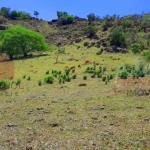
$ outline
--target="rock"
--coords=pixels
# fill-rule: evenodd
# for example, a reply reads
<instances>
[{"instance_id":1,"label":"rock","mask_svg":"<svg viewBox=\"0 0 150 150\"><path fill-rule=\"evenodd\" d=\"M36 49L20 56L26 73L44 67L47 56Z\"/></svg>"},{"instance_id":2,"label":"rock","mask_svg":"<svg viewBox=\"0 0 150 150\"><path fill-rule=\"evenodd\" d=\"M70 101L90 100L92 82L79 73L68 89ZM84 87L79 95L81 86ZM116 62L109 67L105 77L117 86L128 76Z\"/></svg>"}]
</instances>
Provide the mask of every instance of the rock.
<instances>
[{"instance_id":1,"label":"rock","mask_svg":"<svg viewBox=\"0 0 150 150\"><path fill-rule=\"evenodd\" d=\"M52 127L57 127L59 125L56 123L50 123L48 124Z\"/></svg>"},{"instance_id":2,"label":"rock","mask_svg":"<svg viewBox=\"0 0 150 150\"><path fill-rule=\"evenodd\" d=\"M84 42L84 46L88 46L90 44L88 42Z\"/></svg>"},{"instance_id":3,"label":"rock","mask_svg":"<svg viewBox=\"0 0 150 150\"><path fill-rule=\"evenodd\" d=\"M10 123L6 125L8 126L6 127L16 127L17 125L12 123Z\"/></svg>"},{"instance_id":4,"label":"rock","mask_svg":"<svg viewBox=\"0 0 150 150\"><path fill-rule=\"evenodd\" d=\"M80 38L76 38L75 41L75 43L77 43L81 42L81 39Z\"/></svg>"},{"instance_id":5,"label":"rock","mask_svg":"<svg viewBox=\"0 0 150 150\"><path fill-rule=\"evenodd\" d=\"M84 83L80 83L82 84L79 84L79 86L86 86L88 85Z\"/></svg>"},{"instance_id":6,"label":"rock","mask_svg":"<svg viewBox=\"0 0 150 150\"><path fill-rule=\"evenodd\" d=\"M70 61L74 60L74 58L68 58L68 61Z\"/></svg>"}]
</instances>

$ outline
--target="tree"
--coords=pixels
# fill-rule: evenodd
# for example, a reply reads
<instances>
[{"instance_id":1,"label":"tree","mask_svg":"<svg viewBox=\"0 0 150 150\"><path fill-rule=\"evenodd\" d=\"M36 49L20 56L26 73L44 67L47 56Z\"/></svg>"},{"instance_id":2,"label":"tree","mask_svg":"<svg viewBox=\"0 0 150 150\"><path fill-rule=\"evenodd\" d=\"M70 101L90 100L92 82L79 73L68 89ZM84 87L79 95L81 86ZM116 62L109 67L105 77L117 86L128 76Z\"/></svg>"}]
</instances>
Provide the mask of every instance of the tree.
<instances>
[{"instance_id":1,"label":"tree","mask_svg":"<svg viewBox=\"0 0 150 150\"><path fill-rule=\"evenodd\" d=\"M0 11L0 14L5 17L8 18L10 14L10 8L4 7L2 7Z\"/></svg>"},{"instance_id":2,"label":"tree","mask_svg":"<svg viewBox=\"0 0 150 150\"><path fill-rule=\"evenodd\" d=\"M123 32L118 28L115 28L112 32L110 36L110 42L112 45L121 46L125 45L125 36Z\"/></svg>"},{"instance_id":3,"label":"tree","mask_svg":"<svg viewBox=\"0 0 150 150\"><path fill-rule=\"evenodd\" d=\"M140 53L141 52L140 47L141 45L137 43L135 43L131 45L131 49L134 54Z\"/></svg>"},{"instance_id":4,"label":"tree","mask_svg":"<svg viewBox=\"0 0 150 150\"><path fill-rule=\"evenodd\" d=\"M13 59L14 56L19 56L23 55L25 57L27 56L29 52L40 51L44 51L49 49L48 45L46 45L44 37L38 33L35 32L19 26L9 27L6 31L3 31L2 38L2 40L0 44L1 50L1 52L5 53L10 57L8 58Z\"/></svg>"},{"instance_id":5,"label":"tree","mask_svg":"<svg viewBox=\"0 0 150 150\"><path fill-rule=\"evenodd\" d=\"M94 26L87 26L84 28L84 32L86 35L87 33L89 37L90 37L94 36L97 30L98 29Z\"/></svg>"},{"instance_id":6,"label":"tree","mask_svg":"<svg viewBox=\"0 0 150 150\"><path fill-rule=\"evenodd\" d=\"M93 13L89 13L91 14L87 15L88 21L90 21L90 22L95 20L96 18L95 14Z\"/></svg>"},{"instance_id":7,"label":"tree","mask_svg":"<svg viewBox=\"0 0 150 150\"><path fill-rule=\"evenodd\" d=\"M18 12L15 10L13 10L10 14L10 18L12 19L16 19L18 16Z\"/></svg>"},{"instance_id":8,"label":"tree","mask_svg":"<svg viewBox=\"0 0 150 150\"><path fill-rule=\"evenodd\" d=\"M56 65L58 62L58 58L60 54L65 54L65 48L61 48L58 46L57 54L56 59Z\"/></svg>"},{"instance_id":9,"label":"tree","mask_svg":"<svg viewBox=\"0 0 150 150\"><path fill-rule=\"evenodd\" d=\"M36 16L36 19L39 14L39 12L38 11L34 11L34 15Z\"/></svg>"}]
</instances>

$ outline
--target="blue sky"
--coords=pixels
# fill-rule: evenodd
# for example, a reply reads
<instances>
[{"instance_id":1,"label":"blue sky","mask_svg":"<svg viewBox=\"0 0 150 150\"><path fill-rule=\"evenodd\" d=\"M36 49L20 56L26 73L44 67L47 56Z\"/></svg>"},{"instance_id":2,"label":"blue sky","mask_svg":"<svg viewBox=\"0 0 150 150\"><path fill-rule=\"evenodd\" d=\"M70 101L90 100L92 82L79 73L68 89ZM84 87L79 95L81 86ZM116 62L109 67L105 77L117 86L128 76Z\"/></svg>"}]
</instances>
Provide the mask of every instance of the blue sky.
<instances>
[{"instance_id":1,"label":"blue sky","mask_svg":"<svg viewBox=\"0 0 150 150\"><path fill-rule=\"evenodd\" d=\"M130 14L134 14L136 13L140 14L144 11L145 13L150 11L150 6L149 8L150 1L148 0L0 0L0 7L8 7L12 9L13 10L19 10L27 12L29 12L32 16L35 9L37 11L41 14L39 14L39 18L41 18L45 20L49 20L56 19L57 17L56 12L59 11L65 11L71 15L77 16L85 18L87 17L87 14L92 13L101 17L108 15L111 15L116 14L121 16Z\"/></svg>"}]
</instances>

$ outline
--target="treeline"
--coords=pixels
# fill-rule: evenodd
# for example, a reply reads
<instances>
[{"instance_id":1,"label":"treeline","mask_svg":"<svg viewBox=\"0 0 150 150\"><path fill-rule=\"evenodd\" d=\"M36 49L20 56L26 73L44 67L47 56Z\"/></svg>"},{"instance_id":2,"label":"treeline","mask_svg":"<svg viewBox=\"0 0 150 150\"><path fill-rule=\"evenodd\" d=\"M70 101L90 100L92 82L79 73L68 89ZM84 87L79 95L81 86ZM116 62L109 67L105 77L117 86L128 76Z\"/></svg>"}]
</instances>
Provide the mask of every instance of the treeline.
<instances>
[{"instance_id":1,"label":"treeline","mask_svg":"<svg viewBox=\"0 0 150 150\"><path fill-rule=\"evenodd\" d=\"M2 16L6 18L15 19L19 18L22 19L26 19L31 18L31 15L28 13L22 11L18 11L14 10L11 11L11 9L6 7L1 7L0 12L0 16Z\"/></svg>"}]
</instances>

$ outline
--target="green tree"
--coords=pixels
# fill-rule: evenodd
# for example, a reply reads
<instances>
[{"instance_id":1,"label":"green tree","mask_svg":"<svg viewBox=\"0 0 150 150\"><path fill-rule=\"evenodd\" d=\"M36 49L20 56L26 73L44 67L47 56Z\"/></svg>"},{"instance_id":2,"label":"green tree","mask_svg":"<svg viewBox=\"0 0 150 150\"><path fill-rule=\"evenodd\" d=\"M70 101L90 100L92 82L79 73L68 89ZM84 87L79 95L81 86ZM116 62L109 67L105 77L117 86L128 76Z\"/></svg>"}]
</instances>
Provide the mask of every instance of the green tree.
<instances>
[{"instance_id":1,"label":"green tree","mask_svg":"<svg viewBox=\"0 0 150 150\"><path fill-rule=\"evenodd\" d=\"M134 54L140 53L141 52L140 48L140 44L136 43L135 43L131 45L131 49Z\"/></svg>"},{"instance_id":2,"label":"green tree","mask_svg":"<svg viewBox=\"0 0 150 150\"><path fill-rule=\"evenodd\" d=\"M10 14L10 18L12 19L16 19L18 16L18 12L15 10L13 10Z\"/></svg>"},{"instance_id":3,"label":"green tree","mask_svg":"<svg viewBox=\"0 0 150 150\"><path fill-rule=\"evenodd\" d=\"M10 8L4 7L2 7L0 11L0 14L5 17L8 18L10 14Z\"/></svg>"},{"instance_id":4,"label":"green tree","mask_svg":"<svg viewBox=\"0 0 150 150\"><path fill-rule=\"evenodd\" d=\"M10 57L8 58L13 59L14 56L18 56L23 55L25 57L27 56L29 52L40 51L44 51L49 49L48 45L46 45L44 37L38 33L35 32L19 26L16 26L9 28L5 31L3 31L2 38L2 40L0 44L1 50L1 52L5 53Z\"/></svg>"},{"instance_id":5,"label":"green tree","mask_svg":"<svg viewBox=\"0 0 150 150\"><path fill-rule=\"evenodd\" d=\"M89 13L91 14L87 15L88 21L94 21L96 18L94 13Z\"/></svg>"},{"instance_id":6,"label":"green tree","mask_svg":"<svg viewBox=\"0 0 150 150\"><path fill-rule=\"evenodd\" d=\"M93 37L91 36L95 35L96 31L97 33L97 28L94 26L87 26L84 28L84 32L86 35L87 33L89 37Z\"/></svg>"},{"instance_id":7,"label":"green tree","mask_svg":"<svg viewBox=\"0 0 150 150\"><path fill-rule=\"evenodd\" d=\"M110 42L112 45L121 46L125 45L125 36L123 32L118 28L115 28L110 35Z\"/></svg>"}]
</instances>

